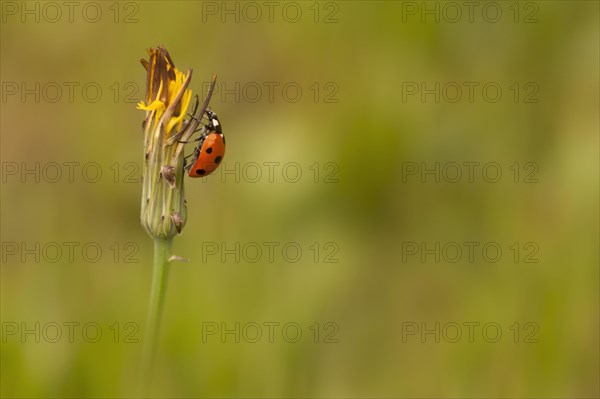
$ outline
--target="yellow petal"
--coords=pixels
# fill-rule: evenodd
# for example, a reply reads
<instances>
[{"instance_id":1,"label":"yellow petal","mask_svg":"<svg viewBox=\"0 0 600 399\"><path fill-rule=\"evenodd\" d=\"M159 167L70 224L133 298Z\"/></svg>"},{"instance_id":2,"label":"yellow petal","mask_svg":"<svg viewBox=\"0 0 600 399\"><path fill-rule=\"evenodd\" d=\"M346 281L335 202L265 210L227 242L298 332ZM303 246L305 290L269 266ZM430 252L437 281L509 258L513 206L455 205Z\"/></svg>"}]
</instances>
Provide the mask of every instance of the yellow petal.
<instances>
[{"instance_id":1,"label":"yellow petal","mask_svg":"<svg viewBox=\"0 0 600 399\"><path fill-rule=\"evenodd\" d=\"M153 102L148 105L145 105L143 101L140 101L137 106L138 109L149 111L156 110L165 112L164 111L165 109L165 105L162 101L158 100L154 100Z\"/></svg>"},{"instance_id":2,"label":"yellow petal","mask_svg":"<svg viewBox=\"0 0 600 399\"><path fill-rule=\"evenodd\" d=\"M187 112L192 96L192 91L188 88L184 93L181 99L180 106L180 110L179 115L174 115L168 122L166 128L167 135L169 135L173 127L177 125L177 130L181 129L182 124L184 119L187 114Z\"/></svg>"}]
</instances>

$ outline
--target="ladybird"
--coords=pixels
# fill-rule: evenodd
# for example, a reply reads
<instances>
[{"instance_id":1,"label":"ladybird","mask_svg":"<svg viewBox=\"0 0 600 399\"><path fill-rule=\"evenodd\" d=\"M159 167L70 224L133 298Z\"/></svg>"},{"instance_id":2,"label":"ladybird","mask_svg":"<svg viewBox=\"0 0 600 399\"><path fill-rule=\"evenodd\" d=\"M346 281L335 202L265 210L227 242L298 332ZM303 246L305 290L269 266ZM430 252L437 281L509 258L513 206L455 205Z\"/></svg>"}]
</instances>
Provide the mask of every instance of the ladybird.
<instances>
[{"instance_id":1,"label":"ladybird","mask_svg":"<svg viewBox=\"0 0 600 399\"><path fill-rule=\"evenodd\" d=\"M215 171L223 159L225 152L225 138L222 132L222 126L215 112L205 111L209 122L206 126L206 128L198 140L199 142L193 153L193 159L189 167L188 177L201 177L206 176Z\"/></svg>"}]
</instances>

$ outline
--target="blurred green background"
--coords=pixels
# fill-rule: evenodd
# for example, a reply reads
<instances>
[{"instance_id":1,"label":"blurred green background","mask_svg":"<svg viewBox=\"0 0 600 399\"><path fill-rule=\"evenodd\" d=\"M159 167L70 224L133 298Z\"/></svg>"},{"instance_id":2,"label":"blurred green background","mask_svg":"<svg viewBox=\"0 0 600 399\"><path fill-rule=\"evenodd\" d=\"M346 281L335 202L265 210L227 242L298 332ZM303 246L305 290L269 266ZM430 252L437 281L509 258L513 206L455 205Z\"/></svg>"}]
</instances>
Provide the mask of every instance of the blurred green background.
<instances>
[{"instance_id":1,"label":"blurred green background","mask_svg":"<svg viewBox=\"0 0 600 399\"><path fill-rule=\"evenodd\" d=\"M212 73L219 73L219 86L211 104L223 123L228 146L224 166L209 178L186 181L189 220L173 251L191 261L172 265L152 391L155 397L599 397L598 195L599 13L598 2L479 3L471 21L464 5L459 18L447 3L395 2L255 2L152 1L76 3L71 17L64 3L2 2L1 47L1 146L2 168L1 213L1 397L129 397L135 395L151 276L152 242L139 225L142 112L134 104L144 96L145 74L139 62L149 48L164 43L179 69L194 68L191 88L202 96ZM470 183L465 171L457 183L430 175L405 175L411 166L434 168L436 162L443 166L472 162L500 164L503 178L493 184L482 178L480 166ZM410 255L411 242L428 247L477 242L472 263L465 253L454 263L452 252ZM402 94L425 81L429 89L440 81L440 97ZM504 251L497 263L485 259L480 249L491 241ZM497 103L483 97L482 87L491 81L503 89ZM281 330L286 323L301 327L302 337L296 342ZM464 82L478 82L471 102ZM456 103L452 86L453 81L465 90ZM240 336L221 334L221 327L235 330L237 324ZM502 329L496 343L494 329L482 330L489 323ZM303 250L297 262L288 261L298 246ZM280 323L270 341L268 322ZM271 260L265 242L277 243ZM253 242L264 250L256 262ZM207 326L220 328L216 335L206 335ZM477 323L471 340L466 323ZM439 10L439 22L425 10ZM263 335L252 343L258 324ZM523 182L531 172L536 182Z\"/></svg>"}]
</instances>

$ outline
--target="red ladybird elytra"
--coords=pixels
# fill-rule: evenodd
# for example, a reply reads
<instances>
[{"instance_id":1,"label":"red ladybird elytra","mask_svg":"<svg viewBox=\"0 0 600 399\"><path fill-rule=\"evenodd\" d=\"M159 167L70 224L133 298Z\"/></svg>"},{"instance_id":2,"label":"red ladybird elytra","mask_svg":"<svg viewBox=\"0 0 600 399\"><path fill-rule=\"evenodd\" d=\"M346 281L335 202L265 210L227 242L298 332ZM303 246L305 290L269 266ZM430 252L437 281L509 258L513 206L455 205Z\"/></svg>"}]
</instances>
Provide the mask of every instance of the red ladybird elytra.
<instances>
[{"instance_id":1,"label":"red ladybird elytra","mask_svg":"<svg viewBox=\"0 0 600 399\"><path fill-rule=\"evenodd\" d=\"M207 110L206 113L209 121L206 126L206 130L199 139L199 143L194 152L193 157L188 174L189 177L201 177L206 176L215 171L223 159L225 152L225 140L220 122L215 112Z\"/></svg>"}]
</instances>

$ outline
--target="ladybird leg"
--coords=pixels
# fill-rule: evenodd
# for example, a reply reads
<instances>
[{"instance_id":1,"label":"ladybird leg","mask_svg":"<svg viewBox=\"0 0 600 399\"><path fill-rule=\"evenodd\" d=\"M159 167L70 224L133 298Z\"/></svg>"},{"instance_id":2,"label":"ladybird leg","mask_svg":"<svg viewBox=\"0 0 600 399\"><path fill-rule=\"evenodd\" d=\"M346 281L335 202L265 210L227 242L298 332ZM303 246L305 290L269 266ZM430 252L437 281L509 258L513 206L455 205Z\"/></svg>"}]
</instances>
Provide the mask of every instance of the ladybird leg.
<instances>
[{"instance_id":1,"label":"ladybird leg","mask_svg":"<svg viewBox=\"0 0 600 399\"><path fill-rule=\"evenodd\" d=\"M194 142L203 141L208 135L209 131L205 129L203 129L203 132L195 139L191 141Z\"/></svg>"},{"instance_id":2,"label":"ladybird leg","mask_svg":"<svg viewBox=\"0 0 600 399\"><path fill-rule=\"evenodd\" d=\"M194 133L204 130L206 130L207 126L201 123L202 127L199 128L194 131Z\"/></svg>"},{"instance_id":3,"label":"ladybird leg","mask_svg":"<svg viewBox=\"0 0 600 399\"><path fill-rule=\"evenodd\" d=\"M195 161L198 157L200 153L199 149L195 147L194 152L193 152L184 158L184 169L187 171L189 171L195 162ZM190 162L192 163L187 164L187 158L191 157L194 156L194 161Z\"/></svg>"},{"instance_id":4,"label":"ladybird leg","mask_svg":"<svg viewBox=\"0 0 600 399\"><path fill-rule=\"evenodd\" d=\"M176 138L181 137L184 133L187 128L188 124L188 122L187 121L183 121L182 128L173 135L170 140L174 140L180 142L179 140L176 140Z\"/></svg>"},{"instance_id":5,"label":"ladybird leg","mask_svg":"<svg viewBox=\"0 0 600 399\"><path fill-rule=\"evenodd\" d=\"M189 163L188 165L187 159L191 157L195 153L192 153L185 157L184 158L184 170L189 171L193 163Z\"/></svg>"},{"instance_id":6,"label":"ladybird leg","mask_svg":"<svg viewBox=\"0 0 600 399\"><path fill-rule=\"evenodd\" d=\"M192 113L187 115L192 119L195 120L201 123L202 118L204 118L204 115L203 115L199 118L194 115L196 114L198 107L199 103L198 102L198 95L196 95L196 103L194 109Z\"/></svg>"},{"instance_id":7,"label":"ladybird leg","mask_svg":"<svg viewBox=\"0 0 600 399\"><path fill-rule=\"evenodd\" d=\"M207 134L205 133L202 134L197 138L191 141L193 142L197 142L202 140L206 138Z\"/></svg>"},{"instance_id":8,"label":"ladybird leg","mask_svg":"<svg viewBox=\"0 0 600 399\"><path fill-rule=\"evenodd\" d=\"M193 141L189 140L185 141L180 140L176 140L176 142L184 144L186 144ZM195 130L194 133L196 132ZM195 139L194 141L196 141Z\"/></svg>"},{"instance_id":9,"label":"ladybird leg","mask_svg":"<svg viewBox=\"0 0 600 399\"><path fill-rule=\"evenodd\" d=\"M188 114L189 118L194 120L198 122L200 126L195 131L194 129L194 133L206 128L208 125L203 123L202 120L202 118L200 119L191 114Z\"/></svg>"},{"instance_id":10,"label":"ladybird leg","mask_svg":"<svg viewBox=\"0 0 600 399\"><path fill-rule=\"evenodd\" d=\"M208 134L208 133L204 127L201 129L197 129L199 130L194 131L194 133L198 131L203 130L203 132L198 138L193 140L183 141L177 140L178 143L181 143L186 144L192 142L196 142L201 140L207 136Z\"/></svg>"}]
</instances>

